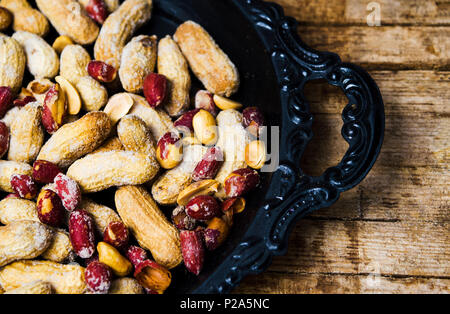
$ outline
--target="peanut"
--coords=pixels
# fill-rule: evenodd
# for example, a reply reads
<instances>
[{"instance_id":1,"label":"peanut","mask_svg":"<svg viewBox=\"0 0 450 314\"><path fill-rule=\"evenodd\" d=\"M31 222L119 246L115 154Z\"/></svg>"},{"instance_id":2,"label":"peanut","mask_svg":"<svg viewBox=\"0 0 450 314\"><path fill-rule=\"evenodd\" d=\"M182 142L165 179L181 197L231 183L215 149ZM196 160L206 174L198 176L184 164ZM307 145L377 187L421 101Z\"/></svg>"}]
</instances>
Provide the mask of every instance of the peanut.
<instances>
[{"instance_id":1,"label":"peanut","mask_svg":"<svg viewBox=\"0 0 450 314\"><path fill-rule=\"evenodd\" d=\"M4 35L0 33L0 86L9 86L13 91L17 93L21 88L26 64L26 56L24 51L21 45L14 39L10 37Z\"/></svg>"},{"instance_id":2,"label":"peanut","mask_svg":"<svg viewBox=\"0 0 450 314\"><path fill-rule=\"evenodd\" d=\"M157 36L152 36L141 35L133 38L124 48L122 54L119 74L122 85L125 90L131 93L138 93L142 91L145 77L152 72L153 72L156 64L157 42Z\"/></svg>"},{"instance_id":3,"label":"peanut","mask_svg":"<svg viewBox=\"0 0 450 314\"><path fill-rule=\"evenodd\" d=\"M147 22L151 18L152 4L152 0L127 0L122 3L118 9L107 18L102 27L94 47L94 51L95 59L108 63L118 69L120 65L122 51L126 43L137 29Z\"/></svg>"},{"instance_id":4,"label":"peanut","mask_svg":"<svg viewBox=\"0 0 450 314\"><path fill-rule=\"evenodd\" d=\"M117 127L118 136L125 149L129 150L143 153L151 157L156 158L155 142L147 126L144 121L140 118L136 116L132 115L127 115L121 119Z\"/></svg>"},{"instance_id":5,"label":"peanut","mask_svg":"<svg viewBox=\"0 0 450 314\"><path fill-rule=\"evenodd\" d=\"M218 95L214 95L213 100L217 107L222 110L234 109L238 110L238 109L242 108L243 105L237 102Z\"/></svg>"},{"instance_id":6,"label":"peanut","mask_svg":"<svg viewBox=\"0 0 450 314\"><path fill-rule=\"evenodd\" d=\"M74 0L37 0L36 3L39 9L49 20L60 35L67 35L76 43L84 45L93 43L96 39L99 33L99 29L95 22L88 17L82 9L80 4Z\"/></svg>"},{"instance_id":7,"label":"peanut","mask_svg":"<svg viewBox=\"0 0 450 314\"><path fill-rule=\"evenodd\" d=\"M245 153L245 159L248 166L255 169L261 169L266 161L266 147L264 142L256 140L251 142L246 146Z\"/></svg>"},{"instance_id":8,"label":"peanut","mask_svg":"<svg viewBox=\"0 0 450 314\"><path fill-rule=\"evenodd\" d=\"M104 242L99 242L97 246L97 250L99 255L99 261L104 264L110 267L114 273L114 274L118 276L123 277L127 275L131 272L133 267L131 263L123 256L119 252L119 251L112 246Z\"/></svg>"},{"instance_id":9,"label":"peanut","mask_svg":"<svg viewBox=\"0 0 450 314\"><path fill-rule=\"evenodd\" d=\"M67 113L70 115L76 115L80 112L82 105L82 103L80 95L76 88L65 78L62 76L57 76L56 78L55 76L55 81L59 84L62 90L65 94L66 95L67 109Z\"/></svg>"},{"instance_id":10,"label":"peanut","mask_svg":"<svg viewBox=\"0 0 450 314\"><path fill-rule=\"evenodd\" d=\"M108 225L112 222L120 222L122 221L118 214L112 209L106 206L98 204L89 199L84 197L82 202L79 208L83 210L89 214L92 218L94 220L94 224L96 228L98 233L102 234Z\"/></svg>"},{"instance_id":11,"label":"peanut","mask_svg":"<svg viewBox=\"0 0 450 314\"><path fill-rule=\"evenodd\" d=\"M183 161L176 167L166 172L155 181L152 187L152 194L154 198L159 204L168 205L172 205L176 204L177 198L180 192L183 190L192 182L191 175L197 164L202 158L207 149L200 145L193 145L184 148L184 154Z\"/></svg>"},{"instance_id":12,"label":"peanut","mask_svg":"<svg viewBox=\"0 0 450 314\"><path fill-rule=\"evenodd\" d=\"M241 196L245 194L255 188L259 183L260 179L259 175L257 171L249 168L243 168L234 171L227 177L224 184L224 188L228 197L232 198Z\"/></svg>"},{"instance_id":13,"label":"peanut","mask_svg":"<svg viewBox=\"0 0 450 314\"><path fill-rule=\"evenodd\" d=\"M88 155L81 159L76 161L67 171L67 175L76 181L84 193L89 193L101 191L110 187L115 186L142 184L152 179L157 173L159 169L156 160L143 153L127 151L113 151L109 152L102 152Z\"/></svg>"},{"instance_id":14,"label":"peanut","mask_svg":"<svg viewBox=\"0 0 450 314\"><path fill-rule=\"evenodd\" d=\"M117 75L117 70L112 66L102 61L100 61L94 60L96 61L91 61L88 65L87 69L90 76L102 83L110 83L114 81L116 79Z\"/></svg>"},{"instance_id":15,"label":"peanut","mask_svg":"<svg viewBox=\"0 0 450 314\"><path fill-rule=\"evenodd\" d=\"M170 83L170 86L168 94L168 100L166 101L165 108L170 116L178 116L187 110L190 104L189 93L191 86L191 80L187 62L176 43L170 36L167 36L161 40L158 45L158 73L164 75Z\"/></svg>"},{"instance_id":16,"label":"peanut","mask_svg":"<svg viewBox=\"0 0 450 314\"><path fill-rule=\"evenodd\" d=\"M41 223L34 221L22 220L20 221L14 221L7 225L0 227L0 266L6 265L17 260L28 259L32 259L43 253L50 245L53 233L48 227Z\"/></svg>"},{"instance_id":17,"label":"peanut","mask_svg":"<svg viewBox=\"0 0 450 314\"><path fill-rule=\"evenodd\" d=\"M120 140L118 137L112 137L106 141L98 148L91 153L105 152L119 150L125 150L125 149Z\"/></svg>"},{"instance_id":18,"label":"peanut","mask_svg":"<svg viewBox=\"0 0 450 314\"><path fill-rule=\"evenodd\" d=\"M82 77L89 76L87 70L87 66L91 60L89 53L80 45L67 45L63 50L60 57L60 75L67 79L72 85L76 86L76 85Z\"/></svg>"},{"instance_id":19,"label":"peanut","mask_svg":"<svg viewBox=\"0 0 450 314\"><path fill-rule=\"evenodd\" d=\"M230 110L221 111L216 118L218 125L219 139L216 146L221 148L224 154L225 159L223 164L215 178L221 185L218 193L216 193L216 197L223 198L227 197L223 188L227 176L237 169L245 168L247 166L245 160L245 146L249 143L250 139L249 135L242 125L242 114L233 109L228 109Z\"/></svg>"},{"instance_id":20,"label":"peanut","mask_svg":"<svg viewBox=\"0 0 450 314\"><path fill-rule=\"evenodd\" d=\"M166 218L160 210L150 195L144 188L135 186L125 186L120 188L116 191L115 198L116 207L124 223L134 235L139 243L142 247L150 250L153 256L158 263L168 268L173 268L180 264L182 260L178 231Z\"/></svg>"},{"instance_id":21,"label":"peanut","mask_svg":"<svg viewBox=\"0 0 450 314\"><path fill-rule=\"evenodd\" d=\"M159 139L157 146L156 157L160 165L165 169L171 169L179 165L183 157L183 146L179 136L173 132L168 132Z\"/></svg>"},{"instance_id":22,"label":"peanut","mask_svg":"<svg viewBox=\"0 0 450 314\"><path fill-rule=\"evenodd\" d=\"M184 55L188 61L191 68L197 77L209 91L215 94L228 97L237 91L239 87L239 75L235 66L224 52L220 48L204 28L197 24L191 21L187 21L178 27L174 36L174 40L176 41Z\"/></svg>"},{"instance_id":23,"label":"peanut","mask_svg":"<svg viewBox=\"0 0 450 314\"><path fill-rule=\"evenodd\" d=\"M52 288L50 283L38 280L37 281L31 282L23 285L17 288L6 291L5 294L34 294L32 295L41 294L52 294L53 292Z\"/></svg>"},{"instance_id":24,"label":"peanut","mask_svg":"<svg viewBox=\"0 0 450 314\"><path fill-rule=\"evenodd\" d=\"M134 100L134 104L129 113L137 116L144 120L153 135L154 139L157 141L166 133L173 129L173 123L170 117L163 110L151 108L147 101L141 96L131 94Z\"/></svg>"},{"instance_id":25,"label":"peanut","mask_svg":"<svg viewBox=\"0 0 450 314\"><path fill-rule=\"evenodd\" d=\"M119 0L103 0L109 13L111 13L115 11L119 6ZM83 7L85 10L91 0L78 0Z\"/></svg>"},{"instance_id":26,"label":"peanut","mask_svg":"<svg viewBox=\"0 0 450 314\"><path fill-rule=\"evenodd\" d=\"M77 84L76 87L79 92L82 99L83 109L87 111L98 111L107 103L108 99L108 94L106 88L93 78L89 76L84 76L86 77L81 78Z\"/></svg>"},{"instance_id":27,"label":"peanut","mask_svg":"<svg viewBox=\"0 0 450 314\"><path fill-rule=\"evenodd\" d=\"M99 294L107 294L109 289L111 285L113 274L112 270L105 264L95 260L90 262L87 267L85 273L85 280L89 290L89 292Z\"/></svg>"},{"instance_id":28,"label":"peanut","mask_svg":"<svg viewBox=\"0 0 450 314\"><path fill-rule=\"evenodd\" d=\"M105 107L103 111L109 115L114 126L122 117L124 117L128 113L135 103L133 98L131 94L125 93L118 93L111 97Z\"/></svg>"},{"instance_id":29,"label":"peanut","mask_svg":"<svg viewBox=\"0 0 450 314\"><path fill-rule=\"evenodd\" d=\"M58 56L55 50L43 39L37 35L29 32L18 31L11 36L20 43L24 49L27 57L27 67L31 74L37 78L54 78L58 74L60 65Z\"/></svg>"},{"instance_id":30,"label":"peanut","mask_svg":"<svg viewBox=\"0 0 450 314\"><path fill-rule=\"evenodd\" d=\"M36 102L28 104L20 110L10 128L11 137L10 138L10 147L8 153L8 160L27 163L30 163L34 161L39 153L44 141L44 132L41 123L41 115L42 107Z\"/></svg>"},{"instance_id":31,"label":"peanut","mask_svg":"<svg viewBox=\"0 0 450 314\"><path fill-rule=\"evenodd\" d=\"M92 112L87 114L77 121L64 125L45 143L40 152L37 159L47 160L54 163L60 167L65 168L69 166L76 160L98 147L108 136L111 129L111 125L109 117L104 112Z\"/></svg>"},{"instance_id":32,"label":"peanut","mask_svg":"<svg viewBox=\"0 0 450 314\"><path fill-rule=\"evenodd\" d=\"M56 52L60 55L66 46L70 45L74 45L74 43L70 37L63 35L58 37L57 37L53 43L52 46Z\"/></svg>"},{"instance_id":33,"label":"peanut","mask_svg":"<svg viewBox=\"0 0 450 314\"><path fill-rule=\"evenodd\" d=\"M194 129L195 135L201 143L209 146L214 145L217 141L218 132L215 118L212 114L205 110L201 109L193 118L192 123Z\"/></svg>"},{"instance_id":34,"label":"peanut","mask_svg":"<svg viewBox=\"0 0 450 314\"><path fill-rule=\"evenodd\" d=\"M143 87L143 92L146 99L149 105L153 108L159 107L165 100L167 96L167 92L169 83L167 79L164 75L156 73L150 73L145 77Z\"/></svg>"},{"instance_id":35,"label":"peanut","mask_svg":"<svg viewBox=\"0 0 450 314\"><path fill-rule=\"evenodd\" d=\"M13 21L13 16L11 12L5 8L4 7L0 7L0 31L4 31L5 30L10 26Z\"/></svg>"},{"instance_id":36,"label":"peanut","mask_svg":"<svg viewBox=\"0 0 450 314\"><path fill-rule=\"evenodd\" d=\"M15 31L25 31L30 32L42 37L48 33L49 29L49 25L48 21L42 13L37 10L32 8L29 3L25 0L1 0L0 5L6 8L12 12L14 16L13 29Z\"/></svg>"},{"instance_id":37,"label":"peanut","mask_svg":"<svg viewBox=\"0 0 450 314\"><path fill-rule=\"evenodd\" d=\"M18 220L30 220L39 222L39 220L36 209L36 203L33 201L20 198L16 197L11 197L5 198L0 202L0 222L6 225Z\"/></svg>"},{"instance_id":38,"label":"peanut","mask_svg":"<svg viewBox=\"0 0 450 314\"><path fill-rule=\"evenodd\" d=\"M69 237L69 233L63 230L59 229L54 229L54 234L50 244L46 251L42 253L41 257L46 260L48 260L61 263L62 262L68 261L72 259L74 254L72 246Z\"/></svg>"},{"instance_id":39,"label":"peanut","mask_svg":"<svg viewBox=\"0 0 450 314\"><path fill-rule=\"evenodd\" d=\"M11 193L15 192L14 191L11 185L11 176L15 174L19 174L32 175L32 167L25 163L12 161L8 161L0 160L0 190Z\"/></svg>"},{"instance_id":40,"label":"peanut","mask_svg":"<svg viewBox=\"0 0 450 314\"><path fill-rule=\"evenodd\" d=\"M88 74L87 67L91 60L89 53L80 45L67 45L61 54L60 60L61 68L60 75L70 82L78 91L82 100L83 109L90 111L96 111L103 107L108 102L108 94L106 88Z\"/></svg>"},{"instance_id":41,"label":"peanut","mask_svg":"<svg viewBox=\"0 0 450 314\"><path fill-rule=\"evenodd\" d=\"M21 285L40 280L50 283L56 294L81 294L85 291L86 287L84 280L84 268L78 265L65 265L50 261L40 261L32 260L30 261L21 261L15 262L0 269L0 284L7 290L18 288Z\"/></svg>"},{"instance_id":42,"label":"peanut","mask_svg":"<svg viewBox=\"0 0 450 314\"><path fill-rule=\"evenodd\" d=\"M109 294L143 294L144 292L143 288L142 287L135 279L131 278L123 277L124 278L119 278L114 280L111 285L109 292Z\"/></svg>"}]
</instances>

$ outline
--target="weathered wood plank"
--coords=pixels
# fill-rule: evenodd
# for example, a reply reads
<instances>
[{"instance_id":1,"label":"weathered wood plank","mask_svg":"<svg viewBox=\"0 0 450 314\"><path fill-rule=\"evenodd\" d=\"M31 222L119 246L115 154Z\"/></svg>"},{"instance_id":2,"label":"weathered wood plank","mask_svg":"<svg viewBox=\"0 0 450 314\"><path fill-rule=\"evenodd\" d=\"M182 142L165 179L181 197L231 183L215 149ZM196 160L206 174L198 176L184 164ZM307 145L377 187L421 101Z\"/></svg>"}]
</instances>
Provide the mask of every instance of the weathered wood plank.
<instances>
[{"instance_id":1,"label":"weathered wood plank","mask_svg":"<svg viewBox=\"0 0 450 314\"><path fill-rule=\"evenodd\" d=\"M367 10L367 6L370 1L352 0L317 0L313 1L305 0L277 0L273 1L284 7L287 15L294 17L302 23L319 24L367 24L367 16L372 12ZM450 1L446 0L437 1L433 0L377 0L376 2L380 4L381 12L381 25L389 24L426 25L445 25L450 24Z\"/></svg>"},{"instance_id":2,"label":"weathered wood plank","mask_svg":"<svg viewBox=\"0 0 450 314\"><path fill-rule=\"evenodd\" d=\"M386 116L386 123L385 138L380 156L377 161L378 165L388 166L427 167L434 166L442 169L450 160L450 127L450 117L437 114L423 114L419 115L411 114L400 116ZM347 149L347 144L340 136L342 121L340 115L334 114L315 114L315 124L313 130L315 136L309 145L302 160L303 167L306 172L315 175L321 174L326 167L334 165L338 163Z\"/></svg>"},{"instance_id":3,"label":"weathered wood plank","mask_svg":"<svg viewBox=\"0 0 450 314\"><path fill-rule=\"evenodd\" d=\"M443 168L429 167L401 167L403 168L392 167L376 166L373 171L359 187L362 192L362 196L359 204L364 219L376 219L410 221L416 221L417 226L424 222L437 223L435 224L450 223L450 205L449 172L448 167ZM445 232L449 234L449 228Z\"/></svg>"},{"instance_id":4,"label":"weathered wood plank","mask_svg":"<svg viewBox=\"0 0 450 314\"><path fill-rule=\"evenodd\" d=\"M299 29L299 34L308 45L319 50L331 51L339 54L344 61L360 64L369 69L385 70L390 69L435 69L448 70L450 62L450 27L384 27L350 26L346 27L334 26L311 26L301 25Z\"/></svg>"},{"instance_id":5,"label":"weathered wood plank","mask_svg":"<svg viewBox=\"0 0 450 314\"><path fill-rule=\"evenodd\" d=\"M449 104L450 94L450 72L446 71L379 71L376 70L369 72L378 85L382 94L385 105L385 111L386 115L420 114L424 113L441 114L450 114L450 108ZM340 89L320 81L310 81L305 88L305 95L309 102L313 113L340 113L348 101Z\"/></svg>"},{"instance_id":6,"label":"weathered wood plank","mask_svg":"<svg viewBox=\"0 0 450 314\"><path fill-rule=\"evenodd\" d=\"M271 294L298 293L309 293L313 294L324 293L331 294L354 293L422 293L426 294L433 293L450 293L450 279L422 278L411 277L403 278L384 277L373 275L358 275L314 274L292 274L278 273L269 271L263 274L246 278L238 288L233 292L238 293L267 293Z\"/></svg>"},{"instance_id":7,"label":"weathered wood plank","mask_svg":"<svg viewBox=\"0 0 450 314\"><path fill-rule=\"evenodd\" d=\"M332 221L312 219L305 219L296 226L290 239L288 255L275 259L270 269L275 272L306 273L353 274L376 274L398 276L442 277L447 278L450 272L450 236L448 232L450 225L445 223L438 224L422 222L418 223L395 222L339 221Z\"/></svg>"}]
</instances>

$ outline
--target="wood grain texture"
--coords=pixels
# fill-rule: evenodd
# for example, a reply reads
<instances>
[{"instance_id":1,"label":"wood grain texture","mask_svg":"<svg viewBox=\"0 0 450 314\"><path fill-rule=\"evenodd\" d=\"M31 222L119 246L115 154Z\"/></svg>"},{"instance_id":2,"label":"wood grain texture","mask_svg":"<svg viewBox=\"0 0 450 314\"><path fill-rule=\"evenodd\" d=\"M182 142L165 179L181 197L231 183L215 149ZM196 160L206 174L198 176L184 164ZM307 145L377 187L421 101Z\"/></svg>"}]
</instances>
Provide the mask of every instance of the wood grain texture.
<instances>
[{"instance_id":1,"label":"wood grain texture","mask_svg":"<svg viewBox=\"0 0 450 314\"><path fill-rule=\"evenodd\" d=\"M379 86L385 103L386 121L385 139L380 157L369 175L359 186L343 194L338 202L329 208L317 211L297 224L290 239L288 255L276 258L268 271L260 275L249 277L234 291L244 293L450 293L450 188L450 105L450 0L379 0L381 7L381 27L369 27L366 22L368 1L356 0L274 0L286 9L286 13L300 20L299 33L304 41L314 48L339 53L342 59L366 67ZM305 89L305 95L309 102L315 119L313 128L315 136L302 159L302 166L308 174L320 175L325 169L338 163L347 149L347 145L340 135L342 124L340 113L348 101L339 89L318 81L309 83Z\"/></svg>"},{"instance_id":2,"label":"wood grain texture","mask_svg":"<svg viewBox=\"0 0 450 314\"><path fill-rule=\"evenodd\" d=\"M365 24L367 20L367 15L373 11L368 9L368 4L372 1L352 0L317 0L313 1L305 0L279 0L274 1L282 5L285 9L287 14L296 17L301 23L326 25L327 24L339 25L360 24ZM446 25L450 24L450 0L444 0L437 1L433 0L379 0L375 2L380 3L382 25L400 24L413 25Z\"/></svg>"}]
</instances>

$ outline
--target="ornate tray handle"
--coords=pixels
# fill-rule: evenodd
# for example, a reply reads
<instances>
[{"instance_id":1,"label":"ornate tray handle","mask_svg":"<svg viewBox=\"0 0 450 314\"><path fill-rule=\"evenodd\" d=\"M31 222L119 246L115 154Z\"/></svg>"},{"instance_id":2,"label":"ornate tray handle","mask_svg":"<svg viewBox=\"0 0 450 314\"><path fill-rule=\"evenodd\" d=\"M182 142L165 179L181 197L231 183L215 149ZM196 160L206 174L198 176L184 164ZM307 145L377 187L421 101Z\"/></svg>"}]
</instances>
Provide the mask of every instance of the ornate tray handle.
<instances>
[{"instance_id":1,"label":"ornate tray handle","mask_svg":"<svg viewBox=\"0 0 450 314\"><path fill-rule=\"evenodd\" d=\"M377 85L365 71L356 65L343 63L336 54L316 51L308 47L297 35L297 23L294 19L284 16L283 9L278 5L257 0L232 0L252 22L265 45L271 52L272 59L280 86L282 110L282 128L280 148L280 166L274 174L267 194L266 205L259 209L242 242L222 264L218 270L195 292L202 293L227 292L241 281L247 274L261 272L270 264L272 256L285 254L289 234L295 222L314 210L330 206L337 201L341 193L359 184L371 169L380 151L384 134L384 105ZM307 82L316 79L326 79L328 83L340 87L350 101L342 113L343 122L342 135L349 145L349 149L337 166L328 169L319 177L312 177L305 175L300 167L300 158L312 136L312 117L309 106L303 94L303 88Z\"/></svg>"}]
</instances>

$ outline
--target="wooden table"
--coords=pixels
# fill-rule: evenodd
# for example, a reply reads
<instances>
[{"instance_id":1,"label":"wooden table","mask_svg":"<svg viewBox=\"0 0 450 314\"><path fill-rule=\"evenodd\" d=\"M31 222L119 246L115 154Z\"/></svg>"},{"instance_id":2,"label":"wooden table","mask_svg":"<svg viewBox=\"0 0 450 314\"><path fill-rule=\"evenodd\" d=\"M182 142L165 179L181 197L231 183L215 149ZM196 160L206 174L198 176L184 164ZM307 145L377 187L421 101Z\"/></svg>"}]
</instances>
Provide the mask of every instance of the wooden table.
<instances>
[{"instance_id":1,"label":"wooden table","mask_svg":"<svg viewBox=\"0 0 450 314\"><path fill-rule=\"evenodd\" d=\"M234 292L239 293L450 293L450 197L449 193L450 173L449 167L450 155L450 0L376 0L381 6L381 27L369 27L366 21L368 0L275 0L292 16L300 22L299 32L304 41L314 48L338 53L342 59L364 66L379 84L386 107L386 135L382 152L374 168L361 185L343 195L334 206L317 212L298 223L291 236L288 255L274 259L272 266L262 275L248 277ZM303 167L309 174L318 175L329 166L338 163L346 149L346 144L340 136L341 123L340 112L347 101L341 91L315 81L305 91L315 115L315 138L304 158Z\"/></svg>"}]
</instances>

